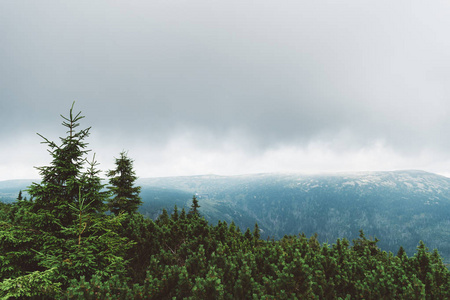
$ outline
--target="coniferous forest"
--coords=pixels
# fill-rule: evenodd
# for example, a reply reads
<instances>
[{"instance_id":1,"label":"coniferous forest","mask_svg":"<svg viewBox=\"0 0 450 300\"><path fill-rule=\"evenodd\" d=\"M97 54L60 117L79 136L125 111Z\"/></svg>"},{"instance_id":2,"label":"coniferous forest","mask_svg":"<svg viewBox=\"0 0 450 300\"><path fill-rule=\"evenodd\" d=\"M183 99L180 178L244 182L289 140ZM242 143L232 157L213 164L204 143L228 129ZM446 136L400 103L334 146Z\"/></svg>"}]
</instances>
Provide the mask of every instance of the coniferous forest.
<instances>
[{"instance_id":1,"label":"coniferous forest","mask_svg":"<svg viewBox=\"0 0 450 300\"><path fill-rule=\"evenodd\" d=\"M331 244L318 242L318 236L285 236L279 240L261 239L258 224L251 228L239 228L233 223L220 222L210 225L202 216L202 202L194 196L190 210L174 208L170 215L166 210L155 220L142 216L137 210L141 203L132 159L123 151L115 161L115 169L107 171L108 184L103 183L95 156L88 147L89 128L79 130L82 114L73 112L73 104L68 115L62 118L66 134L58 143L41 136L51 156L49 166L38 167L41 177L40 183L34 183L27 189L28 198L19 194L16 201L10 204L0 203L0 299L40 299L450 299L450 275L437 250L431 251L420 241L414 255L408 257L402 247L395 253L381 251L377 244L378 240L367 238L361 229L359 238L352 241L342 238Z\"/></svg>"}]
</instances>

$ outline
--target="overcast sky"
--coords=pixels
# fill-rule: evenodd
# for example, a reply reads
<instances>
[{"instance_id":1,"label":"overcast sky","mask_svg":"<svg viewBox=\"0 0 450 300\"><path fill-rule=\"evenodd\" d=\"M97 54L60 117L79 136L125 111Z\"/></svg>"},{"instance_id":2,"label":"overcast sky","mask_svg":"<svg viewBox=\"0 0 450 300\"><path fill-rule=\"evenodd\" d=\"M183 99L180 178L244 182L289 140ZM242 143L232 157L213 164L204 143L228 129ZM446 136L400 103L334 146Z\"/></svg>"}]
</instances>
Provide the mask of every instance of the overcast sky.
<instances>
[{"instance_id":1,"label":"overcast sky","mask_svg":"<svg viewBox=\"0 0 450 300\"><path fill-rule=\"evenodd\" d=\"M113 168L114 159L124 149L134 159L137 176L144 177L207 174L227 175L266 172L325 172L418 169L450 176L450 1L366 1L356 0L326 1L244 1L182 0L122 1L0 1L0 180L40 177L33 166L49 165L51 158L36 132L56 141L65 134L59 114L67 115L73 100L76 110L85 115L80 127L92 127L88 143L104 171Z\"/></svg>"}]
</instances>

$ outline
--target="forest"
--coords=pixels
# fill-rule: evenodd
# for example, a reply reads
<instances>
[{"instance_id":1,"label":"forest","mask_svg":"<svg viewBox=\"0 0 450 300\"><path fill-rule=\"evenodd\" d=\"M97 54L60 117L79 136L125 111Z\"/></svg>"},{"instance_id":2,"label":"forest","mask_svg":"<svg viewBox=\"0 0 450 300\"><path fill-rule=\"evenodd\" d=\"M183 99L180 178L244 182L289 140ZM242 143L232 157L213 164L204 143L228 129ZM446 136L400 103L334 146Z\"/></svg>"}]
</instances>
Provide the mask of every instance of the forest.
<instances>
[{"instance_id":1,"label":"forest","mask_svg":"<svg viewBox=\"0 0 450 300\"><path fill-rule=\"evenodd\" d=\"M48 166L38 167L41 177L40 183L33 183L27 190L28 197L22 197L21 192L13 203L0 203L0 299L253 299L450 299L450 274L437 249L430 251L423 242L419 242L415 253L409 257L401 246L396 253L382 251L377 245L378 239L367 238L361 229L359 238L350 241L344 238L338 239L332 244L319 242L317 235L287 235L277 240L270 238L262 239L258 223L252 228L240 228L233 222L218 221L216 225L208 223L202 215L201 200L193 196L190 209L166 208L155 221L137 212L141 202L132 160L124 151L115 160L115 169L107 171L108 184L104 184L94 154L90 160L87 140L91 127L79 130L81 112L74 114L72 106L67 117L62 116L67 135L57 143L42 137L52 158Z\"/></svg>"}]
</instances>

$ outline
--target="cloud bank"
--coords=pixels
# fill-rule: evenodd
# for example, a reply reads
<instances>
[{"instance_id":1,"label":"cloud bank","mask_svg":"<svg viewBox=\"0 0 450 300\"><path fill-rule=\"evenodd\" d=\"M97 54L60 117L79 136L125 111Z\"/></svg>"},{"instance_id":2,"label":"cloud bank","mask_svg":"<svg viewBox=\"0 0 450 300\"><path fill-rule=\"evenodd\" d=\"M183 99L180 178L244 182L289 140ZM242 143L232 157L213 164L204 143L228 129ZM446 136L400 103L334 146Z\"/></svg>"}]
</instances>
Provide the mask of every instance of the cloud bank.
<instances>
[{"instance_id":1,"label":"cloud bank","mask_svg":"<svg viewBox=\"0 0 450 300\"><path fill-rule=\"evenodd\" d=\"M450 166L448 153L450 53L448 2L392 1L365 2L345 0L313 2L309 1L127 1L95 1L45 1L35 2L9 1L0 3L0 88L2 157L0 161L0 179L29 177L35 174L31 166L46 164L50 160L35 131L55 139L64 134L59 114L66 114L72 102L87 116L82 125L92 126L91 145L103 166L110 168L114 157L125 148L134 159L140 176L161 176L209 173L233 174L274 171L331 171L420 168L445 174Z\"/></svg>"}]
</instances>

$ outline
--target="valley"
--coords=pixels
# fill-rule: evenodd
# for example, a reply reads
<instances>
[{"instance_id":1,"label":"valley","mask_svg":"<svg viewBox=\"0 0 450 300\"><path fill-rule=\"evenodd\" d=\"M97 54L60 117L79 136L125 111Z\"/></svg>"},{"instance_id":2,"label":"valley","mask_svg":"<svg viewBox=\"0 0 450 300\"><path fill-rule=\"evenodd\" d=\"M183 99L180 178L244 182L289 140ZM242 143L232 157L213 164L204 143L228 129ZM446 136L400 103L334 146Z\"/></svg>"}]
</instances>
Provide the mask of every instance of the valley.
<instances>
[{"instance_id":1,"label":"valley","mask_svg":"<svg viewBox=\"0 0 450 300\"><path fill-rule=\"evenodd\" d=\"M338 238L356 239L361 228L367 236L377 238L381 249L396 253L400 246L404 247L408 255L412 255L421 239L431 249L437 248L446 262L450 260L450 179L442 176L426 172L408 170L410 171L344 173L311 175L301 174L260 174L233 176L206 175L202 176L147 178L138 179L137 184L142 187L141 194L143 205L138 209L142 214L153 219L157 218L164 208L171 214L175 205L180 209L189 209L193 194L199 199L201 213L210 223L215 224L220 220L229 223L234 222L242 232L258 223L261 233L261 238L279 239L285 235L297 235L304 232L308 237L317 233L319 241L333 243ZM0 182L0 196L4 202L13 201L20 189L24 190L31 180Z\"/></svg>"}]
</instances>

